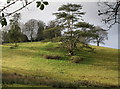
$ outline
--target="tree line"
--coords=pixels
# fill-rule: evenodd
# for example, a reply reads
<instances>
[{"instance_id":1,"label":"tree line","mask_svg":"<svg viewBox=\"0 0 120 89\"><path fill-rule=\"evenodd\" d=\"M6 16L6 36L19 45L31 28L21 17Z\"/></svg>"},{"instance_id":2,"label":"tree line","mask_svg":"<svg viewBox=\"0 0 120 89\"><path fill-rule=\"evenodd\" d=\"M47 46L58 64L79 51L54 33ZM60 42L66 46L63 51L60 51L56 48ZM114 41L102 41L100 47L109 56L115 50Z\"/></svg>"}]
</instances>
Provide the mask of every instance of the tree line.
<instances>
[{"instance_id":1,"label":"tree line","mask_svg":"<svg viewBox=\"0 0 120 89\"><path fill-rule=\"evenodd\" d=\"M60 6L58 9L59 10L55 13L52 14L56 16L56 19L52 21L51 21L46 25L43 21L32 19L31 19L25 23L26 24L21 25L20 20L21 15L18 13L14 14L11 20L10 19L9 30L6 30L8 31L3 30L3 43L9 42L11 43L15 43L16 46L18 42L26 42L41 41L45 41L62 42L62 47L66 48L70 55L74 55L74 50L75 52L77 48L78 50L78 45L79 43L83 44L82 49L83 47L90 48L88 44L92 42L97 43L97 45L98 47L100 43L104 43L104 41L108 39L108 35L107 31L104 31L104 29L98 26L95 26L86 22L85 23L81 16L85 15L85 12L82 12L82 6L79 4L74 4L68 3L68 4ZM3 29L5 29L4 27Z\"/></svg>"},{"instance_id":2,"label":"tree line","mask_svg":"<svg viewBox=\"0 0 120 89\"><path fill-rule=\"evenodd\" d=\"M47 39L51 39L55 37L61 36L61 28L60 28L56 25L55 21L51 21L47 24L49 25L44 25L46 24L42 21L34 19L31 19L24 24L20 23L20 13L15 13L17 14L14 14L12 19L10 20L10 24L7 26L3 28L2 29L2 42L5 43L11 43L26 42L30 42L41 41Z\"/></svg>"}]
</instances>

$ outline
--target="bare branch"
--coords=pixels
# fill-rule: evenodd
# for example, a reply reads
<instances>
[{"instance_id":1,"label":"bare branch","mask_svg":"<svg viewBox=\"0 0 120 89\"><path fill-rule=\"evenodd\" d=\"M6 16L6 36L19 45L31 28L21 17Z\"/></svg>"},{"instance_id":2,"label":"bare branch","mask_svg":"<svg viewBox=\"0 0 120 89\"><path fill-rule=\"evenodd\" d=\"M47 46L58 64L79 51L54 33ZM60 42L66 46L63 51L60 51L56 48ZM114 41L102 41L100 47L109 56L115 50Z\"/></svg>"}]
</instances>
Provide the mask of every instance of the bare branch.
<instances>
[{"instance_id":1,"label":"bare branch","mask_svg":"<svg viewBox=\"0 0 120 89\"><path fill-rule=\"evenodd\" d=\"M11 15L21 10L27 6L35 1L36 0L34 0L30 2L18 9L13 12L6 15L4 16L6 17Z\"/></svg>"},{"instance_id":2,"label":"bare branch","mask_svg":"<svg viewBox=\"0 0 120 89\"><path fill-rule=\"evenodd\" d=\"M4 7L0 10L0 12L4 11L4 10L17 2L19 0L17 0L13 2Z\"/></svg>"},{"instance_id":3,"label":"bare branch","mask_svg":"<svg viewBox=\"0 0 120 89\"><path fill-rule=\"evenodd\" d=\"M104 8L106 8L106 9L98 10L98 14L99 16L105 16L104 19L101 20L106 23L105 24L108 24L109 25L109 30L113 25L117 23L119 24L120 22L118 20L120 18L118 16L119 14L118 14L120 9L120 1L117 1L117 2L112 2L112 3L109 3L109 2L104 2L101 5L104 5ZM105 7L106 6L106 7Z\"/></svg>"}]
</instances>

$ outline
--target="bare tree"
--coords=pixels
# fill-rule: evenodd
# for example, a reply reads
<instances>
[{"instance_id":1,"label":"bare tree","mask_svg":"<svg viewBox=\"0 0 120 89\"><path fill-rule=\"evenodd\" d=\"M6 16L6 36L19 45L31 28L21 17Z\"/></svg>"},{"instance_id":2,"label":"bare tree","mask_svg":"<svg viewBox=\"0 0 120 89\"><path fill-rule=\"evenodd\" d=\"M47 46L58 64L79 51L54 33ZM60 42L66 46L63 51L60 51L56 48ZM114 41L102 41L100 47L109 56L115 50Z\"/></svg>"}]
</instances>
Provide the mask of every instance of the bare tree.
<instances>
[{"instance_id":1,"label":"bare tree","mask_svg":"<svg viewBox=\"0 0 120 89\"><path fill-rule=\"evenodd\" d=\"M37 34L38 26L38 21L34 19L33 19L29 20L29 21L25 23L23 30L24 32L22 33L26 34L31 41L31 42L35 40Z\"/></svg>"},{"instance_id":2,"label":"bare tree","mask_svg":"<svg viewBox=\"0 0 120 89\"><path fill-rule=\"evenodd\" d=\"M119 25L120 23L120 15L119 17L120 13L120 1L118 0L119 1L116 0L116 2L99 2L98 4L101 8L102 9L98 10L98 15L103 17L102 20L103 22L109 26L109 29L108 30L114 25L118 23Z\"/></svg>"},{"instance_id":3,"label":"bare tree","mask_svg":"<svg viewBox=\"0 0 120 89\"><path fill-rule=\"evenodd\" d=\"M101 44L105 44L104 41L107 40L108 40L108 32L107 31L103 31L105 30L101 28L102 27L97 26L94 28L96 36L93 37L92 40L93 43L97 43L97 47L98 46Z\"/></svg>"}]
</instances>

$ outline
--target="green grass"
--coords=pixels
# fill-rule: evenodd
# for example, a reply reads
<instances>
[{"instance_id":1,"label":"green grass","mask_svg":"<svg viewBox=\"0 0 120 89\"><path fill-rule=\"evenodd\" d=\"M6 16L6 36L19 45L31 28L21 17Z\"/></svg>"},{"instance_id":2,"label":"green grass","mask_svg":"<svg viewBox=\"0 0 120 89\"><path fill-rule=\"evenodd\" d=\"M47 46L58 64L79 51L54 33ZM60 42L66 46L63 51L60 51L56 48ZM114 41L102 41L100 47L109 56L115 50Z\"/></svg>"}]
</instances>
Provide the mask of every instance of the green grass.
<instances>
[{"instance_id":1,"label":"green grass","mask_svg":"<svg viewBox=\"0 0 120 89\"><path fill-rule=\"evenodd\" d=\"M38 82L39 81L42 79L44 82L43 84L51 85L51 83L57 83L55 82L64 83L69 83L73 84L81 82L88 82L94 85L95 84L97 83L98 84L110 86L118 86L118 50L116 49L101 47L92 46L94 49L95 47L95 53L89 53L85 51L81 51L76 55L78 55L85 58L86 59L79 64L72 63L68 60L65 60L70 57L65 57L66 54L67 56L67 52L63 49L58 48L58 45L61 43L53 43L49 42L47 43L35 42L31 42L33 43L27 42L29 43L19 43L19 47L15 49L10 49L11 44L4 44L2 47L3 55L2 62L2 66L3 74L7 74L10 75L15 73L19 74L23 76L29 76L36 77ZM52 55L58 55L62 57L62 60L57 60L51 59L47 60L42 56L47 54ZM6 78L3 76L4 79L3 82L6 83L7 79L7 76ZM8 77L9 78L8 81L10 78Z\"/></svg>"}]
</instances>

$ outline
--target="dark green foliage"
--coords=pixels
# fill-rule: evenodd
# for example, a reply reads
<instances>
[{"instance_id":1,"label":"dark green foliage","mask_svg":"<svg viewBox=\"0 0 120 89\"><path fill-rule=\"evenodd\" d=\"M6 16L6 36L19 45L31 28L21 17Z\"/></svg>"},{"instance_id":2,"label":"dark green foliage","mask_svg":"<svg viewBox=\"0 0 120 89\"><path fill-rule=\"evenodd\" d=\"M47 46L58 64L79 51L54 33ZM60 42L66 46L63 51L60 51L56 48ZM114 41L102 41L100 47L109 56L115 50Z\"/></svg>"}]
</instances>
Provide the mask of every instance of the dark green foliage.
<instances>
[{"instance_id":1,"label":"dark green foliage","mask_svg":"<svg viewBox=\"0 0 120 89\"><path fill-rule=\"evenodd\" d=\"M46 5L50 4L46 1L42 2Z\"/></svg>"},{"instance_id":2,"label":"dark green foliage","mask_svg":"<svg viewBox=\"0 0 120 89\"><path fill-rule=\"evenodd\" d=\"M7 22L5 17L2 17L1 21L0 22L2 26L2 27L7 25Z\"/></svg>"},{"instance_id":3,"label":"dark green foliage","mask_svg":"<svg viewBox=\"0 0 120 89\"><path fill-rule=\"evenodd\" d=\"M56 37L52 39L52 42L62 42L63 37L61 36L57 37Z\"/></svg>"},{"instance_id":4,"label":"dark green foliage","mask_svg":"<svg viewBox=\"0 0 120 89\"><path fill-rule=\"evenodd\" d=\"M16 25L12 25L11 27L11 31L10 29L8 33L9 41L9 42L14 43L15 43L16 46L18 44L16 43L21 41L21 34L23 34L19 31L21 31L20 27Z\"/></svg>"},{"instance_id":5,"label":"dark green foliage","mask_svg":"<svg viewBox=\"0 0 120 89\"><path fill-rule=\"evenodd\" d=\"M61 11L58 13L54 13L54 16L55 14L57 18L59 23L61 23L61 25L66 25L65 29L66 28L69 29L73 27L75 21L76 22L79 20L81 20L81 16L85 14L84 12L81 12L82 6L79 4L66 4L68 5L63 5L60 7L59 7L58 11Z\"/></svg>"},{"instance_id":6,"label":"dark green foliage","mask_svg":"<svg viewBox=\"0 0 120 89\"><path fill-rule=\"evenodd\" d=\"M45 23L41 21L38 21L38 29L37 34L36 41L40 41L44 39L43 34L44 29L45 27Z\"/></svg>"},{"instance_id":7,"label":"dark green foliage","mask_svg":"<svg viewBox=\"0 0 120 89\"><path fill-rule=\"evenodd\" d=\"M46 39L51 39L55 37L61 36L61 32L59 28L60 27L55 27L53 28L47 29L43 31L44 37Z\"/></svg>"},{"instance_id":8,"label":"dark green foliage","mask_svg":"<svg viewBox=\"0 0 120 89\"><path fill-rule=\"evenodd\" d=\"M46 28L43 32L44 39L51 39L61 36L61 29L62 29L60 25L59 27L59 24L55 21L54 20L49 22L47 27Z\"/></svg>"},{"instance_id":9,"label":"dark green foliage","mask_svg":"<svg viewBox=\"0 0 120 89\"><path fill-rule=\"evenodd\" d=\"M64 36L65 35L66 36L62 37L62 43L63 41L62 45L69 53L71 55L75 55L75 51L79 49L79 43L84 44L80 47L83 48L88 48L89 50L89 46L87 45L90 41L90 38L94 37L94 32L93 34L91 30L75 30L77 31L73 31L65 32ZM82 46L85 45L84 47ZM72 33L72 37L71 35Z\"/></svg>"},{"instance_id":10,"label":"dark green foliage","mask_svg":"<svg viewBox=\"0 0 120 89\"><path fill-rule=\"evenodd\" d=\"M63 47L67 49L70 55L74 55L74 51L76 50L78 41L78 37L73 37L76 35L74 31L73 31L75 28L75 26L74 26L78 20L81 20L82 15L86 14L83 12L81 12L82 6L79 4L66 4L68 5L63 5L58 9L59 13L53 13L56 15L58 22L61 26L62 28L63 26L63 30L67 30L67 31L64 35L62 43L63 43Z\"/></svg>"},{"instance_id":11,"label":"dark green foliage","mask_svg":"<svg viewBox=\"0 0 120 89\"><path fill-rule=\"evenodd\" d=\"M46 1L39 1L35 2L37 3L37 8L41 8L39 9L44 10L45 5L46 5L50 4Z\"/></svg>"},{"instance_id":12,"label":"dark green foliage","mask_svg":"<svg viewBox=\"0 0 120 89\"><path fill-rule=\"evenodd\" d=\"M41 4L41 2L39 1L35 2L37 3L37 7L39 7Z\"/></svg>"},{"instance_id":13,"label":"dark green foliage","mask_svg":"<svg viewBox=\"0 0 120 89\"><path fill-rule=\"evenodd\" d=\"M9 31L9 32L6 32L4 31L2 32L2 40L3 40L3 43L8 43L8 42L12 42L13 43L13 42L28 42L28 39L26 35L22 33L17 31ZM17 32L15 33L15 32ZM15 38L14 37L15 37ZM17 38L16 37L17 37ZM14 39L13 39L14 38ZM18 39L19 38L19 39Z\"/></svg>"},{"instance_id":14,"label":"dark green foliage","mask_svg":"<svg viewBox=\"0 0 120 89\"><path fill-rule=\"evenodd\" d=\"M44 4L41 4L40 9L43 10L44 8Z\"/></svg>"},{"instance_id":15,"label":"dark green foliage","mask_svg":"<svg viewBox=\"0 0 120 89\"><path fill-rule=\"evenodd\" d=\"M8 43L9 41L8 33L4 31L2 33L2 38L3 42L1 43Z\"/></svg>"},{"instance_id":16,"label":"dark green foliage","mask_svg":"<svg viewBox=\"0 0 120 89\"><path fill-rule=\"evenodd\" d=\"M15 44L15 47L17 47L17 42L21 42L23 34L21 31L21 29L19 25L19 20L21 16L20 13L16 13L12 16L14 17L10 20L10 29L8 33L9 41L10 42Z\"/></svg>"},{"instance_id":17,"label":"dark green foliage","mask_svg":"<svg viewBox=\"0 0 120 89\"><path fill-rule=\"evenodd\" d=\"M28 38L25 34L21 33L20 39L22 39L19 41L24 42L28 42Z\"/></svg>"},{"instance_id":18,"label":"dark green foliage","mask_svg":"<svg viewBox=\"0 0 120 89\"><path fill-rule=\"evenodd\" d=\"M78 28L92 28L92 30L94 26L88 23L84 22L78 22L78 23L74 25Z\"/></svg>"}]
</instances>

